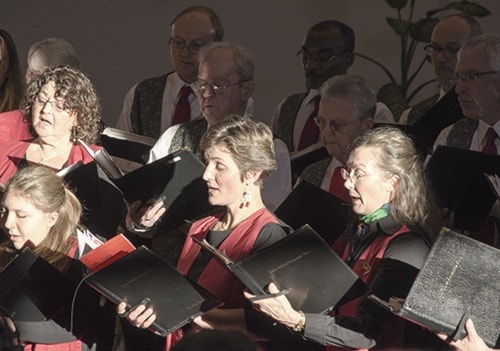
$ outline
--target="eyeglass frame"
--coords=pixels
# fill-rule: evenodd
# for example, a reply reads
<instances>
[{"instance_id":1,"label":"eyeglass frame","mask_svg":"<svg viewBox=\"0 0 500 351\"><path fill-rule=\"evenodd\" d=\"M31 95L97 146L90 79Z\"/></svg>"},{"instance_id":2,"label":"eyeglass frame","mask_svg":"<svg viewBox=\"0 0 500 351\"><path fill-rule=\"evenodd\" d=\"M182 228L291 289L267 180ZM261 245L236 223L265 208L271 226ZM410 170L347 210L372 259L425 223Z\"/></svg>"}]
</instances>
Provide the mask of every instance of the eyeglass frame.
<instances>
[{"instance_id":1,"label":"eyeglass frame","mask_svg":"<svg viewBox=\"0 0 500 351\"><path fill-rule=\"evenodd\" d=\"M320 116L317 116L313 119L318 128L322 129L328 125L330 131L334 132L338 132L340 131L346 126L355 122L360 122L363 120L357 119L343 123L337 123L336 121L328 120L328 121L324 118ZM321 125L322 123L319 121L323 120L325 124Z\"/></svg>"},{"instance_id":2,"label":"eyeglass frame","mask_svg":"<svg viewBox=\"0 0 500 351\"><path fill-rule=\"evenodd\" d=\"M426 54L429 55L442 53L443 55L447 57L451 57L456 56L457 53L460 49L460 47L437 47L432 44L428 44L423 48Z\"/></svg>"},{"instance_id":3,"label":"eyeglass frame","mask_svg":"<svg viewBox=\"0 0 500 351\"><path fill-rule=\"evenodd\" d=\"M306 62L304 55L304 50L302 47L296 54L297 57L301 62L303 66L312 61L313 61L326 64L345 54L351 52L349 51L345 51L339 54L333 54L333 53L327 58L319 58L318 60L318 53L312 55L308 53L309 57ZM321 50L320 53L323 52L331 51L327 49L325 50Z\"/></svg>"},{"instance_id":4,"label":"eyeglass frame","mask_svg":"<svg viewBox=\"0 0 500 351\"><path fill-rule=\"evenodd\" d=\"M359 181L366 177L371 176L380 175L388 172L383 172L368 174L357 174L355 173L359 170L356 168L349 171L347 167L341 167L340 172L342 179L345 181L349 180L351 183L355 184L359 183Z\"/></svg>"},{"instance_id":5,"label":"eyeglass frame","mask_svg":"<svg viewBox=\"0 0 500 351\"><path fill-rule=\"evenodd\" d=\"M194 84L194 89L197 93L202 94L209 88L212 94L217 95L221 95L228 88L235 85L247 82L250 80L241 79L236 82L227 84L225 84L217 82L210 83L206 82L203 84L204 88L198 87L200 80L197 80Z\"/></svg>"},{"instance_id":6,"label":"eyeglass frame","mask_svg":"<svg viewBox=\"0 0 500 351\"><path fill-rule=\"evenodd\" d=\"M201 44L186 43L185 40L176 38L175 38L171 36L169 38L168 44L173 46L180 51L185 50L183 49L187 48L188 52L192 54L198 54L202 47L208 44L209 43Z\"/></svg>"},{"instance_id":7,"label":"eyeglass frame","mask_svg":"<svg viewBox=\"0 0 500 351\"><path fill-rule=\"evenodd\" d=\"M55 100L46 99L39 95L34 99L34 104L38 105L43 109L49 103L50 103L51 109L54 111L59 113L64 112L68 112L69 110L67 106L65 101L62 101L62 107L57 105L61 103Z\"/></svg>"},{"instance_id":8,"label":"eyeglass frame","mask_svg":"<svg viewBox=\"0 0 500 351\"><path fill-rule=\"evenodd\" d=\"M456 85L456 84L460 78L464 84L472 80L476 80L481 76L492 74L496 74L500 72L500 71L496 70L488 70L490 71L472 72L456 74L453 75L448 79L451 85Z\"/></svg>"}]
</instances>

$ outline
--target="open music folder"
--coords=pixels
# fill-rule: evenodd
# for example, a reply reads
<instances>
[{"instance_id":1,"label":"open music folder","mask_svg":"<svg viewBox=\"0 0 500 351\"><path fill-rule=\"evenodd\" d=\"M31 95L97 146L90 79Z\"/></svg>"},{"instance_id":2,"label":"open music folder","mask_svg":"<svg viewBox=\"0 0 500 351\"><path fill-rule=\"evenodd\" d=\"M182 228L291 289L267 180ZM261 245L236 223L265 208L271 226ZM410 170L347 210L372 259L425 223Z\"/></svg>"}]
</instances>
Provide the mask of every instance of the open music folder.
<instances>
[{"instance_id":1,"label":"open music folder","mask_svg":"<svg viewBox=\"0 0 500 351\"><path fill-rule=\"evenodd\" d=\"M352 270L309 225L305 225L286 237L270 246L258 251L238 262L234 262L222 252L213 247L205 241L194 240L205 250L234 274L252 293L264 298L267 293L266 288L270 282L274 282L280 290L287 290L286 295L294 309L303 311L307 313L327 313L337 305L356 297L365 292L366 286Z\"/></svg>"}]
</instances>

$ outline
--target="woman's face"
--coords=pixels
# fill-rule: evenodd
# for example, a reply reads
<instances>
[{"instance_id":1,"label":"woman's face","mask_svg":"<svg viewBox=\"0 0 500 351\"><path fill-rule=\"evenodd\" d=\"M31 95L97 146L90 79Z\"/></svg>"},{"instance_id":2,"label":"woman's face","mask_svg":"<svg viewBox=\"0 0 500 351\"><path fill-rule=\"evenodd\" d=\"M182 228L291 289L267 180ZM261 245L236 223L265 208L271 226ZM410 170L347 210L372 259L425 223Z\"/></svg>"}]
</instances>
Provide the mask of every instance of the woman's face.
<instances>
[{"instance_id":1,"label":"woman's face","mask_svg":"<svg viewBox=\"0 0 500 351\"><path fill-rule=\"evenodd\" d=\"M55 97L56 87L54 82L51 81L43 85L37 97L33 103L32 110L32 124L38 136L42 139L51 139L60 140L64 138L70 139L72 126L76 124L76 114L73 112L67 111L64 106L65 98Z\"/></svg>"},{"instance_id":2,"label":"woman's face","mask_svg":"<svg viewBox=\"0 0 500 351\"><path fill-rule=\"evenodd\" d=\"M15 192L9 192L4 199L3 204L3 223L9 235L9 238L16 249L21 249L28 241L37 246L46 238L50 230L57 220L58 216L57 212L46 213L36 207L27 197Z\"/></svg>"},{"instance_id":3,"label":"woman's face","mask_svg":"<svg viewBox=\"0 0 500 351\"><path fill-rule=\"evenodd\" d=\"M219 146L214 146L206 155L206 168L202 178L207 182L208 190L208 199L210 204L220 206L229 206L234 205L239 206L245 190L245 182L242 181L241 172L236 163L233 157L226 149Z\"/></svg>"},{"instance_id":4,"label":"woman's face","mask_svg":"<svg viewBox=\"0 0 500 351\"><path fill-rule=\"evenodd\" d=\"M359 147L352 151L346 164L349 175L345 181L344 185L349 192L352 202L352 208L355 213L361 215L365 215L374 212L385 204L390 202L395 188L395 182L394 178L383 172L376 164L375 158L376 156L376 149L369 147Z\"/></svg>"}]
</instances>

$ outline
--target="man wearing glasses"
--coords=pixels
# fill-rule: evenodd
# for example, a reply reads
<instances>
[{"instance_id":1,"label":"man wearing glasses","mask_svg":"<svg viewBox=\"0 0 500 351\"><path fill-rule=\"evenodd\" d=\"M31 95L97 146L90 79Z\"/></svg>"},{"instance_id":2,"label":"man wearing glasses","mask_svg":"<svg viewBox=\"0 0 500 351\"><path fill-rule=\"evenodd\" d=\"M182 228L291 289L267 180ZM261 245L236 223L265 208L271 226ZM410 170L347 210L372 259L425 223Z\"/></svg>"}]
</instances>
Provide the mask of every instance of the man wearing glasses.
<instances>
[{"instance_id":1,"label":"man wearing glasses","mask_svg":"<svg viewBox=\"0 0 500 351\"><path fill-rule=\"evenodd\" d=\"M299 181L305 180L327 191L348 202L352 201L345 186L342 176L342 171L349 155L351 143L359 136L373 127L376 107L376 96L374 91L370 88L362 77L350 75L337 75L326 81L321 88L321 100L318 113L315 121L320 131L321 140L330 157L324 159L311 164L300 174Z\"/></svg>"},{"instance_id":2,"label":"man wearing glasses","mask_svg":"<svg viewBox=\"0 0 500 351\"><path fill-rule=\"evenodd\" d=\"M450 78L450 84L455 87L459 103L465 118L458 121L443 130L438 137L434 145L434 151L440 145L482 152L496 155L500 155L500 95L500 39L492 35L483 35L474 38L464 44L457 54L458 59L455 69L455 73ZM499 224L498 220L489 219L478 232L472 233L471 237L497 247L500 246ZM490 218L500 218L500 203L497 199L490 212Z\"/></svg>"},{"instance_id":3,"label":"man wearing glasses","mask_svg":"<svg viewBox=\"0 0 500 351\"><path fill-rule=\"evenodd\" d=\"M253 100L251 96L254 89L254 63L249 53L244 48L223 42L209 44L200 51L200 63L198 77L194 84L201 114L198 119L169 127L161 136L150 151L149 162L152 162L180 149L187 149L194 153L199 159L203 159L199 147L200 140L207 128L231 114L236 114L250 117L253 109ZM265 181L262 194L265 205L273 211L281 203L291 190L291 176L289 155L285 144L280 139L275 139L274 143L278 169L270 174Z\"/></svg>"},{"instance_id":4,"label":"man wearing glasses","mask_svg":"<svg viewBox=\"0 0 500 351\"><path fill-rule=\"evenodd\" d=\"M432 63L440 89L439 93L424 100L418 103L411 108L403 112L398 123L407 124L412 124L416 121L426 112L449 91L453 88L449 81L454 72L455 66L457 62L457 53L461 46L467 41L472 38L482 34L482 29L479 23L472 17L466 14L454 14L442 18L434 27L431 37L431 43L423 48L428 58Z\"/></svg>"},{"instance_id":5,"label":"man wearing glasses","mask_svg":"<svg viewBox=\"0 0 500 351\"><path fill-rule=\"evenodd\" d=\"M168 74L144 80L132 87L125 97L123 107L115 128L157 139L162 132L172 125L189 121L200 115L199 105L194 89L194 83L198 74L198 59L200 48L214 41L221 41L223 37L223 27L221 21L217 15L211 8L203 6L194 6L181 11L173 20L171 24L171 35L168 42L170 49L171 60L174 70Z\"/></svg>"},{"instance_id":6,"label":"man wearing glasses","mask_svg":"<svg viewBox=\"0 0 500 351\"><path fill-rule=\"evenodd\" d=\"M307 92L289 96L279 104L273 116L273 132L283 140L291 153L302 150L317 144L319 139L319 130L314 121L318 111L320 98L319 91L322 84L329 78L337 75L346 74L349 68L354 63L354 54L355 36L353 30L343 23L333 20L327 20L312 26L308 31L301 48L297 55L305 74ZM392 115L386 106L381 104L378 108L376 121L384 122L393 121Z\"/></svg>"}]
</instances>

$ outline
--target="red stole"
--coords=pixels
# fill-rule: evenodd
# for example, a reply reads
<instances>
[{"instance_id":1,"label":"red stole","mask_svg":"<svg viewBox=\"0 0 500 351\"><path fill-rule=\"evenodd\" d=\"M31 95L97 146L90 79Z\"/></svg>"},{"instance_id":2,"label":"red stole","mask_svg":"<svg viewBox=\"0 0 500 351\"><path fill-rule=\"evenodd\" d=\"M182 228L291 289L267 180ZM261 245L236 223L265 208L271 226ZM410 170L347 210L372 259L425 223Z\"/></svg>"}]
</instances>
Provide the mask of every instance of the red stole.
<instances>
[{"instance_id":1,"label":"red stole","mask_svg":"<svg viewBox=\"0 0 500 351\"><path fill-rule=\"evenodd\" d=\"M14 141L27 140L32 139L33 137L30 132L28 122L24 118L23 114L21 110L12 110L14 111L5 112L0 114L0 144L2 144Z\"/></svg>"},{"instance_id":2,"label":"red stole","mask_svg":"<svg viewBox=\"0 0 500 351\"><path fill-rule=\"evenodd\" d=\"M398 231L391 235L379 235L359 257L352 268L367 285L371 283L377 272L380 262L383 258L385 251L391 240L401 234L409 232L409 230L406 226L402 226ZM391 324L384 326L379 340L376 340L377 344L372 350L378 350L390 348L397 348L402 346L404 329L404 320L395 317ZM358 307L365 296L363 295L341 306L338 310L338 315L356 317ZM351 348L345 347L340 347L330 346L325 349L329 351L340 350L352 350ZM342 257L344 261L347 259L350 249L350 244L345 249Z\"/></svg>"},{"instance_id":3,"label":"red stole","mask_svg":"<svg viewBox=\"0 0 500 351\"><path fill-rule=\"evenodd\" d=\"M218 249L222 251L234 261L236 262L249 255L264 225L271 223L279 223L274 215L265 208L262 208L254 213L233 229L229 235L222 243ZM240 308L244 306L245 299L243 295L244 286L224 267L219 263L213 259L211 259L196 282L225 303L223 308ZM191 227L186 240L178 263L177 268L182 274L187 274L195 260L200 253L201 247L190 238L194 236L201 241L207 236L209 231L218 220L222 217L223 213L217 215L204 218L193 223ZM166 349L168 351L182 336L182 331L179 330L167 336Z\"/></svg>"}]
</instances>

